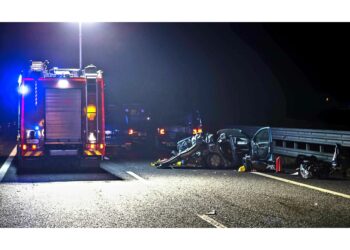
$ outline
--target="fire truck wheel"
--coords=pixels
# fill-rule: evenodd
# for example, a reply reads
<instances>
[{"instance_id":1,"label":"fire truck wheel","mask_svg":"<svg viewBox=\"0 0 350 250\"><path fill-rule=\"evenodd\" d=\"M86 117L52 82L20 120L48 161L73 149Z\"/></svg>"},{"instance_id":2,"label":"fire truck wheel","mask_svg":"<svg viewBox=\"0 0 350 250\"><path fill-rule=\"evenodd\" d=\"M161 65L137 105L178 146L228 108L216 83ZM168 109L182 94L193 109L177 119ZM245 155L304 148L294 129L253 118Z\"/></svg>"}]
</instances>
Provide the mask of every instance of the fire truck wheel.
<instances>
[{"instance_id":1,"label":"fire truck wheel","mask_svg":"<svg viewBox=\"0 0 350 250\"><path fill-rule=\"evenodd\" d=\"M211 168L217 168L223 165L222 162L222 160L219 154L215 153L210 153L206 158L206 162L208 167Z\"/></svg>"}]
</instances>

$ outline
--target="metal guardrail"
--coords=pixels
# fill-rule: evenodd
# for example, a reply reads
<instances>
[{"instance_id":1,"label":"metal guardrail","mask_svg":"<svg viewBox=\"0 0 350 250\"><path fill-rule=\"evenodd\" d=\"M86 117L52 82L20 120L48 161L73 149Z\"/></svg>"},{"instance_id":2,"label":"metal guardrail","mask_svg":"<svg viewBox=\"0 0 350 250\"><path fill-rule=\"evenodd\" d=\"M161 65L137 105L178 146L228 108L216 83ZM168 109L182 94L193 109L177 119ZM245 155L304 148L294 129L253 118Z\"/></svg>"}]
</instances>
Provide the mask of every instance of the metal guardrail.
<instances>
[{"instance_id":1,"label":"metal guardrail","mask_svg":"<svg viewBox=\"0 0 350 250\"><path fill-rule=\"evenodd\" d=\"M327 145L331 145L340 144L341 146L350 147L350 131L343 131L321 130L301 129L277 128L271 128L272 136L273 140L279 140L299 142L305 143L309 143Z\"/></svg>"},{"instance_id":2,"label":"metal guardrail","mask_svg":"<svg viewBox=\"0 0 350 250\"><path fill-rule=\"evenodd\" d=\"M328 145L332 145L339 144L345 147L350 147L350 131L325 130L313 129L286 128L271 127L272 137L273 140L280 140L298 142L319 144ZM264 127L252 126L233 126L242 130L250 136L253 136L259 129Z\"/></svg>"}]
</instances>

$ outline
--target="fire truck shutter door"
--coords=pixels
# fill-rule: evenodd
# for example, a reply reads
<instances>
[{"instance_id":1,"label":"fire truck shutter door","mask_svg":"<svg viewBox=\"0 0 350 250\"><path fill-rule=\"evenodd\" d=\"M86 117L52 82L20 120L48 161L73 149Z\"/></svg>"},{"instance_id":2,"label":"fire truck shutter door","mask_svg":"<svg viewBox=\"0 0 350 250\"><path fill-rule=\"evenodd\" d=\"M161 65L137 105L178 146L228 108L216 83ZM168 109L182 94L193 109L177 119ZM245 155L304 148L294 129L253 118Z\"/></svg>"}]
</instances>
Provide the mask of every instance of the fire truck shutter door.
<instances>
[{"instance_id":1,"label":"fire truck shutter door","mask_svg":"<svg viewBox=\"0 0 350 250\"><path fill-rule=\"evenodd\" d=\"M62 141L81 142L81 128L82 124L81 121L82 117L81 106L81 89L46 89L45 99L46 119L46 141Z\"/></svg>"}]
</instances>

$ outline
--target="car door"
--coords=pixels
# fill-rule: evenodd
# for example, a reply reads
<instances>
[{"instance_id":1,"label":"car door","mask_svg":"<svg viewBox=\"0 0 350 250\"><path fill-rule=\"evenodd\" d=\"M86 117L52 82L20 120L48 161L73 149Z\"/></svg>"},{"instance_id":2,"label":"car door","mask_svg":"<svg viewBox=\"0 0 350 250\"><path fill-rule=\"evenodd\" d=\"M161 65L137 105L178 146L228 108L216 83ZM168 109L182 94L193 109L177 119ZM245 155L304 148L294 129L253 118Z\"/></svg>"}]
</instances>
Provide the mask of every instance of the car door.
<instances>
[{"instance_id":1,"label":"car door","mask_svg":"<svg viewBox=\"0 0 350 250\"><path fill-rule=\"evenodd\" d=\"M262 128L256 132L252 139L251 143L252 145L252 159L255 160L261 161L265 161L268 159L270 152L270 147L271 143L270 136L270 128L268 127L264 127L266 128Z\"/></svg>"}]
</instances>

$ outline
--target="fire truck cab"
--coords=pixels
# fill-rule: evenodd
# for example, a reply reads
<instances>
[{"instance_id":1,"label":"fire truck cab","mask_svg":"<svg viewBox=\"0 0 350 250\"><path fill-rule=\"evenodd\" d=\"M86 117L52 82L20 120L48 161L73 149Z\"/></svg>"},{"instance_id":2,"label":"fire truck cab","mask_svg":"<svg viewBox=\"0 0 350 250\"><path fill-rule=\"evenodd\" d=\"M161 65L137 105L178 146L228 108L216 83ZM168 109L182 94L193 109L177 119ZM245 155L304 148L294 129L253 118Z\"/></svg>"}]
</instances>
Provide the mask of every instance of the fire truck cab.
<instances>
[{"instance_id":1,"label":"fire truck cab","mask_svg":"<svg viewBox=\"0 0 350 250\"><path fill-rule=\"evenodd\" d=\"M81 69L59 68L55 67L48 70L48 61L32 61L29 69L21 74L18 81L19 101L19 111L18 156L18 169L23 170L34 162L38 165L52 166L56 162L63 159L64 165L77 164L83 166L98 166L105 153L104 83L101 70L97 70L93 64Z\"/></svg>"}]
</instances>

